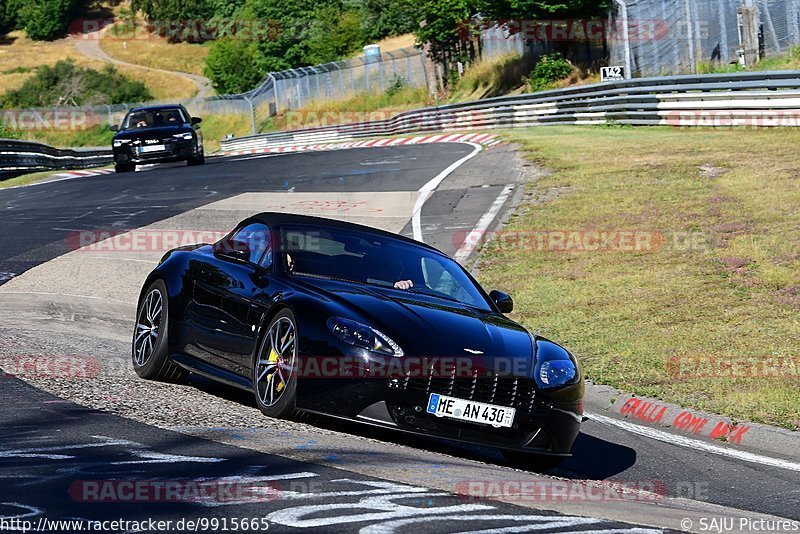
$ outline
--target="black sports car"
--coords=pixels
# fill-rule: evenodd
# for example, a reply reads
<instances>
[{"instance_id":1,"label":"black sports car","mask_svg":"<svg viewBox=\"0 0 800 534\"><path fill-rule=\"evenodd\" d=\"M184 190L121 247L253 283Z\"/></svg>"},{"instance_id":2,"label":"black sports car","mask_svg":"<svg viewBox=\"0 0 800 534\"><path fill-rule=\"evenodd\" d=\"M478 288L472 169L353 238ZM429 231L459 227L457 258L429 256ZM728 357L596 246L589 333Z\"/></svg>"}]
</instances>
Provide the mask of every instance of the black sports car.
<instances>
[{"instance_id":1,"label":"black sports car","mask_svg":"<svg viewBox=\"0 0 800 534\"><path fill-rule=\"evenodd\" d=\"M116 172L129 172L135 170L136 164L182 161L187 161L189 165L200 165L204 163L203 139L199 128L200 118L191 116L181 104L134 108L129 111L120 126L112 125L112 131L119 131L113 138L112 147Z\"/></svg>"},{"instance_id":2,"label":"black sports car","mask_svg":"<svg viewBox=\"0 0 800 534\"><path fill-rule=\"evenodd\" d=\"M321 218L264 212L244 221L218 243L186 246L169 251L145 281L139 301L132 347L133 366L141 378L178 381L190 372L253 392L259 409L270 417L289 417L298 411L320 413L422 434L499 447L512 459L531 458L526 453L568 457L582 420L584 383L576 359L563 347L531 333L502 314L513 310L512 298L496 290L487 294L460 265L434 248L400 236L363 226Z\"/></svg>"}]
</instances>

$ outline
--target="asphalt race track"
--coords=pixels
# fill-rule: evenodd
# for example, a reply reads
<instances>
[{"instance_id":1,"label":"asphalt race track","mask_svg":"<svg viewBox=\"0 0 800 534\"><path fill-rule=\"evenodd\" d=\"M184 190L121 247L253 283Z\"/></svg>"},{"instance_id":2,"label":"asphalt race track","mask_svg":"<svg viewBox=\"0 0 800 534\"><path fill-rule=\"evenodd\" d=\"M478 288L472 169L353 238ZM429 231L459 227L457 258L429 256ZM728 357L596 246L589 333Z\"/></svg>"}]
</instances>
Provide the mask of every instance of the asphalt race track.
<instances>
[{"instance_id":1,"label":"asphalt race track","mask_svg":"<svg viewBox=\"0 0 800 534\"><path fill-rule=\"evenodd\" d=\"M264 420L262 429L232 414L255 418L257 411L245 396L198 380L174 393L186 406L186 416L154 413L159 394L173 395L165 384L138 408L135 396L122 417L93 409L102 395L133 379L128 371L115 378L74 385L55 380L30 380L41 391L13 377L2 380L0 420L0 518L99 520L267 518L271 531L317 528L329 531L389 532L410 527L422 531L658 532L685 529L681 518L705 516L800 518L800 471L682 446L588 416L571 458L547 473L515 470L505 464L498 451L418 438L320 418L288 423ZM83 231L137 229L169 219L171 224L193 221L225 231L223 213L241 213L263 200L293 193L306 194L300 204L314 213L351 216L363 221L386 211L385 224L407 235L415 235L415 226L405 203L425 202L416 226L423 240L455 255L466 232L495 219L521 196L521 181L536 177L523 173L510 148L502 146L478 153L471 144L438 144L254 157L210 158L204 167L165 165L127 174L95 176L0 190L0 365L22 355L93 354L111 368L122 369L129 358L129 289L115 291L115 277L82 273L75 288L69 270L58 280L57 262L75 253L71 236ZM455 496L465 482L487 480L596 481L603 487L611 482L650 481L667 493L655 502L565 502L503 502ZM150 497L133 503L111 498L119 483L106 488L111 497L100 503L90 482L138 481L180 481L180 487L226 483L243 484L252 492L237 498L214 498L190 502ZM441 179L429 196L418 193L438 175ZM136 286L137 279L118 269L116 277ZM100 317L100 311L121 310L119 317ZM81 308L90 294L97 307ZM339 197L369 200L315 201ZM151 385L132 383L134 393ZM217 409L206 421L204 411Z\"/></svg>"}]
</instances>

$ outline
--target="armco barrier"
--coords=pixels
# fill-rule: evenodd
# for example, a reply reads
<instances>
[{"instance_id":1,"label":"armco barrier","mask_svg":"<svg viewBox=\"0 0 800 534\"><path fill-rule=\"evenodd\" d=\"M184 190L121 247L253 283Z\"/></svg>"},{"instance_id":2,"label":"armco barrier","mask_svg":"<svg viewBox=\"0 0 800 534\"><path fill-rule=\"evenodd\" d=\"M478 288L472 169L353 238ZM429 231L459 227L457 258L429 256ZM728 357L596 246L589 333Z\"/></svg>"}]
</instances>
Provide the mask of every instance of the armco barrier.
<instances>
[{"instance_id":1,"label":"armco barrier","mask_svg":"<svg viewBox=\"0 0 800 534\"><path fill-rule=\"evenodd\" d=\"M316 143L345 142L364 138L423 132L448 132L465 130L490 129L559 124L604 124L610 122L628 125L719 126L800 126L800 71L778 71L774 72L755 72L715 75L694 75L637 79L589 85L536 93L492 98L478 101L426 108L401 113L391 119L295 130L249 136L222 141L221 150L227 152Z\"/></svg>"},{"instance_id":2,"label":"armco barrier","mask_svg":"<svg viewBox=\"0 0 800 534\"><path fill-rule=\"evenodd\" d=\"M59 149L41 143L3 139L0 139L0 180L27 173L50 170L75 169L81 169L109 164L113 162L112 149Z\"/></svg>"}]
</instances>

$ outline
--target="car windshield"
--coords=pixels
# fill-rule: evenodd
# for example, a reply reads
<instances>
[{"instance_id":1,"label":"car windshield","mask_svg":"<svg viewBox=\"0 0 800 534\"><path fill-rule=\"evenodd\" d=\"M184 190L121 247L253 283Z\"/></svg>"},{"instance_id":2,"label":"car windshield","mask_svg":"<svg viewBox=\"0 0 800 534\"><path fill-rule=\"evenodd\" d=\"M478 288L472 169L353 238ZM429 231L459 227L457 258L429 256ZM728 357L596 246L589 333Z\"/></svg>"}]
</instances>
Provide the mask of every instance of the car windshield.
<instances>
[{"instance_id":1,"label":"car windshield","mask_svg":"<svg viewBox=\"0 0 800 534\"><path fill-rule=\"evenodd\" d=\"M487 300L462 268L454 261L445 256L400 240L360 231L303 227L290 227L283 230L283 250L288 269L295 275L307 275L344 280L390 288L396 288L413 293L423 294L457 302L486 311L490 310Z\"/></svg>"},{"instance_id":2,"label":"car windshield","mask_svg":"<svg viewBox=\"0 0 800 534\"><path fill-rule=\"evenodd\" d=\"M180 108L165 108L156 110L143 110L133 111L129 113L123 123L122 129L136 129L175 125L179 125L186 122L183 112Z\"/></svg>"}]
</instances>

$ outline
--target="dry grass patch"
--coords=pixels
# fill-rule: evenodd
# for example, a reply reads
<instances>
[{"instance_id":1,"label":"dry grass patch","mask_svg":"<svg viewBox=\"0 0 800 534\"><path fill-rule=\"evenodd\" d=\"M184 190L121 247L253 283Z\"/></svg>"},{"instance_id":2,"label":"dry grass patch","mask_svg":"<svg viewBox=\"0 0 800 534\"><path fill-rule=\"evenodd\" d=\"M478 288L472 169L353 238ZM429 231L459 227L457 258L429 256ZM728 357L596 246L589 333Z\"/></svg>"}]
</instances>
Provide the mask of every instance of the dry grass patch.
<instances>
[{"instance_id":1,"label":"dry grass patch","mask_svg":"<svg viewBox=\"0 0 800 534\"><path fill-rule=\"evenodd\" d=\"M137 27L135 32L121 31L117 37L114 32L114 28L106 32L100 40L100 46L109 55L120 60L146 67L203 75L203 70L209 50L208 46L200 44L180 43L170 44L165 39L147 31L142 27Z\"/></svg>"},{"instance_id":2,"label":"dry grass patch","mask_svg":"<svg viewBox=\"0 0 800 534\"><path fill-rule=\"evenodd\" d=\"M76 50L71 39L67 38L50 42L36 41L27 38L23 32L17 31L9 34L9 43L0 45L0 93L19 88L29 77L33 76L36 68L45 65L52 65L61 60L72 59L78 65L97 70L101 70L107 63L88 59ZM118 66L119 71L130 77L144 82L156 100L173 100L190 98L196 94L198 88L191 81L179 76L149 71L142 68Z\"/></svg>"}]
</instances>

